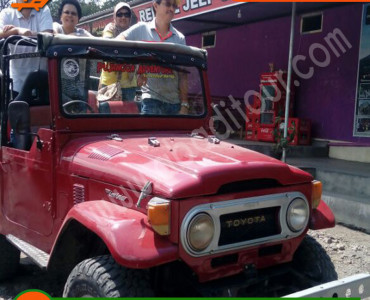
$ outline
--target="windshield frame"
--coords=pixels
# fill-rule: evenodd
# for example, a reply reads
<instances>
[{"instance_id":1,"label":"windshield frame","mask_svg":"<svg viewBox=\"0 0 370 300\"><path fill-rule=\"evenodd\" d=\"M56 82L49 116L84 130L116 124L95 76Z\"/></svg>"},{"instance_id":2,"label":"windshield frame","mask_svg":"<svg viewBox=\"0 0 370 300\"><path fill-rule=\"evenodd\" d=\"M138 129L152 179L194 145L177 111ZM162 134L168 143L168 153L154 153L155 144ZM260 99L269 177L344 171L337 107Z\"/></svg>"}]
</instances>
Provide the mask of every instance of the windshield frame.
<instances>
[{"instance_id":1,"label":"windshield frame","mask_svg":"<svg viewBox=\"0 0 370 300\"><path fill-rule=\"evenodd\" d=\"M65 35L54 35L42 33L37 35L37 44L35 38L29 39L35 42L38 50L34 53L26 53L25 57L39 56L47 58L47 64L51 118L50 129L58 133L75 133L83 136L102 133L116 133L130 131L151 132L180 131L185 131L189 132L203 128L207 131L211 125L211 105L207 72L207 52L203 49L168 43L155 43L122 41L97 38L81 38ZM203 119L201 116L195 118L188 116L185 123L183 117L174 117L162 116L153 118L148 115L136 116L123 118L119 116L112 118L107 122L107 118L95 118L93 122L85 117L75 118L67 118L61 112L59 104L61 100L59 96L60 92L58 60L63 57L94 58L105 58L98 53L90 50L93 48L109 51L109 56L121 57L129 57L142 60L142 54L149 53L155 53L171 62L180 61L190 66L196 66L200 72L203 95L205 102ZM3 87L7 86L9 74L9 59L14 57L5 52L1 59L3 75L2 82ZM7 111L6 104L8 96L2 100L2 120L3 129L7 128ZM3 45L8 42L13 43L25 37L13 36L7 39ZM2 129L2 143L6 132ZM5 87L0 93L7 95ZM136 117L140 117L140 121L136 121Z\"/></svg>"}]
</instances>

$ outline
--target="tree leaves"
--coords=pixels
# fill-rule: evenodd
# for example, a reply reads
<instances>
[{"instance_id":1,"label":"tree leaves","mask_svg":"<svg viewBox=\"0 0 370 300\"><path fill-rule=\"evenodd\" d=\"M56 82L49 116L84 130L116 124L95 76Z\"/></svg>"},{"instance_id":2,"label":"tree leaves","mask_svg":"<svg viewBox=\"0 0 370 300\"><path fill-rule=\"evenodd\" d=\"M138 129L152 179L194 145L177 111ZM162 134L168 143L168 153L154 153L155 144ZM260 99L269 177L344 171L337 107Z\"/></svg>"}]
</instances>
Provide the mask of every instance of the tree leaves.
<instances>
[{"instance_id":1,"label":"tree leaves","mask_svg":"<svg viewBox=\"0 0 370 300\"><path fill-rule=\"evenodd\" d=\"M88 1L84 0L86 1L80 1L80 3L82 11L82 17L86 17L87 16L101 11L107 9L112 8L118 3L122 1L123 0L109 0L103 1L102 5L101 3L100 5L98 1ZM62 2L62 0L51 0L48 4L49 7L54 21L59 21L58 13L59 7ZM11 1L9 0L0 0L1 1Z\"/></svg>"},{"instance_id":2,"label":"tree leaves","mask_svg":"<svg viewBox=\"0 0 370 300\"><path fill-rule=\"evenodd\" d=\"M5 8L7 8L10 4L10 0L0 0L0 11Z\"/></svg>"}]
</instances>

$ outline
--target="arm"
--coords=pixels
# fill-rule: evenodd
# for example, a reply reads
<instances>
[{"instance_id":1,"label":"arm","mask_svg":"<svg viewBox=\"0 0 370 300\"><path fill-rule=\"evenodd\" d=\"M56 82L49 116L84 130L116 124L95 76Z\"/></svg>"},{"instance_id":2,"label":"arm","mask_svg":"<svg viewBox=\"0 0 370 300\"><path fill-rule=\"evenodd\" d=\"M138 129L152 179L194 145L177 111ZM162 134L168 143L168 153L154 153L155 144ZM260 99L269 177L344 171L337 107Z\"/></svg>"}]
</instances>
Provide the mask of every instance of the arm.
<instances>
[{"instance_id":1,"label":"arm","mask_svg":"<svg viewBox=\"0 0 370 300\"><path fill-rule=\"evenodd\" d=\"M9 13L8 9L5 9L0 12L0 38L6 38L11 35L18 35L19 33L18 28L17 28L12 24L12 20L9 17Z\"/></svg>"},{"instance_id":2,"label":"arm","mask_svg":"<svg viewBox=\"0 0 370 300\"><path fill-rule=\"evenodd\" d=\"M145 33L146 24L142 22L139 22L118 35L116 38L117 39L122 40L126 40L141 41L146 39L143 37L144 31Z\"/></svg>"},{"instance_id":3,"label":"arm","mask_svg":"<svg viewBox=\"0 0 370 300\"><path fill-rule=\"evenodd\" d=\"M111 23L110 23L106 25L103 31L102 37L105 38L110 38L108 39L114 38L114 25Z\"/></svg>"},{"instance_id":4,"label":"arm","mask_svg":"<svg viewBox=\"0 0 370 300\"><path fill-rule=\"evenodd\" d=\"M17 27L12 27L12 28L6 31L2 30L0 32L0 38L6 38L12 35L19 35L30 36L36 34L31 31L31 30L23 28Z\"/></svg>"},{"instance_id":5,"label":"arm","mask_svg":"<svg viewBox=\"0 0 370 300\"><path fill-rule=\"evenodd\" d=\"M116 38L117 39L122 40L126 40L125 35L124 37L123 32L119 34Z\"/></svg>"},{"instance_id":6,"label":"arm","mask_svg":"<svg viewBox=\"0 0 370 300\"><path fill-rule=\"evenodd\" d=\"M93 35L91 33L84 29L80 28L79 29L78 27L77 32L69 34L70 35L86 37L93 37Z\"/></svg>"},{"instance_id":7,"label":"arm","mask_svg":"<svg viewBox=\"0 0 370 300\"><path fill-rule=\"evenodd\" d=\"M34 32L27 28L15 27L11 25L12 21L9 18L6 9L0 13L0 38L5 38L12 35L17 35L32 36L37 35L37 32ZM40 18L39 27L40 25L40 31L44 32L48 32L52 33L52 20L49 8L47 6L39 12L42 14L38 15Z\"/></svg>"}]
</instances>

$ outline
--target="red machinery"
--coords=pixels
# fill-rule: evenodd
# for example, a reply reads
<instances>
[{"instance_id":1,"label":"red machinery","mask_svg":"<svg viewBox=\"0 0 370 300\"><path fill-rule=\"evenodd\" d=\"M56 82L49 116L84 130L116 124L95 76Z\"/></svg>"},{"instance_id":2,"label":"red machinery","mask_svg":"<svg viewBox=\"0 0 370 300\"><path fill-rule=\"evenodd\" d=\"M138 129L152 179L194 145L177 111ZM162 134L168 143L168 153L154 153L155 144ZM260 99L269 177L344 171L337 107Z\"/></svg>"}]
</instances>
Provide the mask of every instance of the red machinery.
<instances>
[{"instance_id":1,"label":"red machinery","mask_svg":"<svg viewBox=\"0 0 370 300\"><path fill-rule=\"evenodd\" d=\"M274 135L274 129L278 126L282 129L281 123L282 124L285 113L286 99L287 77L286 72L278 71L274 72L262 73L260 77L260 91L259 95L254 97L254 100L250 107L247 107L247 115L248 119L246 123L246 139L249 140L272 142L276 142L276 132ZM295 135L290 144L293 145L307 145L310 143L311 135L311 125L310 121L296 118L290 118L293 117L294 91L292 88L289 109L289 122L288 127L291 132L295 129Z\"/></svg>"}]
</instances>

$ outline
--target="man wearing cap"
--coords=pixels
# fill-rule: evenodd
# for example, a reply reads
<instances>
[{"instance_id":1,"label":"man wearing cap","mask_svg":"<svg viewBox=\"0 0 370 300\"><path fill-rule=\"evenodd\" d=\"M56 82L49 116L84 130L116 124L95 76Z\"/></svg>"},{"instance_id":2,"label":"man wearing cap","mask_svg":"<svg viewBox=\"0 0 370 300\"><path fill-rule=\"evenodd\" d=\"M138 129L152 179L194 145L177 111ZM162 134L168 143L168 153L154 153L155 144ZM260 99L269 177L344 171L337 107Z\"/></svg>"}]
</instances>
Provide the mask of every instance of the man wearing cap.
<instances>
[{"instance_id":1,"label":"man wearing cap","mask_svg":"<svg viewBox=\"0 0 370 300\"><path fill-rule=\"evenodd\" d=\"M168 80L163 80L156 78L147 78L146 84L142 86L142 113L155 114L173 114L178 113L183 114L187 114L189 109L189 103L187 97L187 79L186 74L176 73L171 82ZM153 6L155 17L152 22L140 22L134 25L127 30L118 35L117 39L128 40L132 40L156 42L163 42L176 43L186 45L185 36L172 26L171 22L174 17L175 13L181 0L153 0ZM162 97L161 88L165 86L167 89L172 86L172 95L166 94L166 97Z\"/></svg>"}]
</instances>

